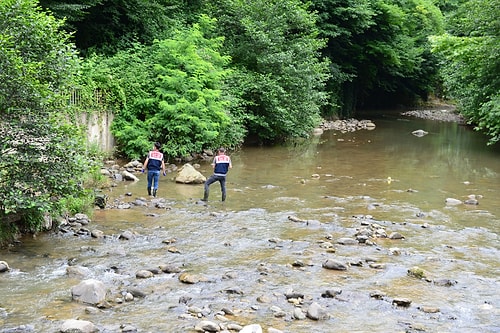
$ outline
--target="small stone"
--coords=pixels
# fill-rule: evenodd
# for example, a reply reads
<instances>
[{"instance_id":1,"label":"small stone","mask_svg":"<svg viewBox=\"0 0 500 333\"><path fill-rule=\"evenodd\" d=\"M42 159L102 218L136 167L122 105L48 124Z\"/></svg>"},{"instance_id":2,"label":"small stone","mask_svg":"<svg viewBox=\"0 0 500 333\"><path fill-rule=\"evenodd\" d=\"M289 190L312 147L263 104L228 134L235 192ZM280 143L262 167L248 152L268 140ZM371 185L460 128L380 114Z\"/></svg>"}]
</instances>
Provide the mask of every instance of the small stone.
<instances>
[{"instance_id":1,"label":"small stone","mask_svg":"<svg viewBox=\"0 0 500 333\"><path fill-rule=\"evenodd\" d=\"M436 313L440 312L440 309L439 308L424 306L423 307L419 307L420 310L426 313Z\"/></svg>"},{"instance_id":2,"label":"small stone","mask_svg":"<svg viewBox=\"0 0 500 333\"><path fill-rule=\"evenodd\" d=\"M392 304L402 307L409 307L412 301L406 298L395 298L394 300L393 298Z\"/></svg>"}]
</instances>

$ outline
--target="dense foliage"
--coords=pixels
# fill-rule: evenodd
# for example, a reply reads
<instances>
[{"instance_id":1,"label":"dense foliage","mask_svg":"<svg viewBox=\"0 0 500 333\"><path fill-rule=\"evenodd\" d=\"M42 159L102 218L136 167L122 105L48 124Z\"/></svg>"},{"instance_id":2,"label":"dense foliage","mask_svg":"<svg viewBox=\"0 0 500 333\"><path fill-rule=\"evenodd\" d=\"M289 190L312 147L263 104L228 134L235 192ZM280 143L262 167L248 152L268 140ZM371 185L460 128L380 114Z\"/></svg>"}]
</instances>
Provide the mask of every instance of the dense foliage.
<instances>
[{"instance_id":1,"label":"dense foliage","mask_svg":"<svg viewBox=\"0 0 500 333\"><path fill-rule=\"evenodd\" d=\"M64 210L63 204L70 198L84 198L88 195L80 185L90 170L91 164L87 157L84 138L79 131L68 123L63 111L67 99L65 95L71 86L75 68L78 68L78 59L67 34L60 32L62 22L39 10L31 0L5 0L0 3L0 83L0 185L0 240L7 238L17 231L36 231L40 229L45 216ZM8 223L15 220L21 223L17 224Z\"/></svg>"},{"instance_id":2,"label":"dense foliage","mask_svg":"<svg viewBox=\"0 0 500 333\"><path fill-rule=\"evenodd\" d=\"M92 57L85 63L85 73L86 83L107 91L108 103L113 105L116 114L112 129L122 154L134 158L141 158L153 141L164 142L163 149L168 156L185 156L192 152L198 152L205 148L212 148L222 145L230 147L238 146L243 141L245 130L228 111L229 99L223 93L225 79L230 73L228 66L230 58L219 53L223 39L206 37L213 28L215 20L201 15L199 22L188 28L174 30L170 38L155 41L151 46L137 44L132 48L116 53L113 57ZM109 100L111 95L117 97L112 104Z\"/></svg>"},{"instance_id":3,"label":"dense foliage","mask_svg":"<svg viewBox=\"0 0 500 333\"><path fill-rule=\"evenodd\" d=\"M468 0L449 15L449 34L432 38L435 46L434 51L445 57L442 64L443 78L449 96L457 101L459 109L477 129L483 131L490 136L490 144L500 141L500 22L499 18L500 10L500 0Z\"/></svg>"},{"instance_id":4,"label":"dense foliage","mask_svg":"<svg viewBox=\"0 0 500 333\"><path fill-rule=\"evenodd\" d=\"M443 25L441 13L431 0L417 0L405 1L383 0L376 1L366 0L313 0L313 7L319 14L318 25L322 35L328 39L328 44L323 53L332 61L332 78L328 84L329 89L336 93L333 97L333 106L337 112L346 116L351 115L356 109L364 107L389 107L401 104L408 105L414 104L419 100L425 100L435 87L437 71L437 61L431 54L427 36L442 33Z\"/></svg>"},{"instance_id":5,"label":"dense foliage","mask_svg":"<svg viewBox=\"0 0 500 333\"><path fill-rule=\"evenodd\" d=\"M316 17L299 0L275 0L229 1L214 1L211 8L213 15L219 19L218 33L226 37L225 50L232 58L234 72L229 88L232 95L237 96L244 111L241 115L250 136L257 137L260 142L274 142L296 137L304 137L318 124L321 107L327 103L327 94L324 88L328 75L328 61L322 59L319 52L326 42L319 38L319 33L316 27Z\"/></svg>"}]
</instances>

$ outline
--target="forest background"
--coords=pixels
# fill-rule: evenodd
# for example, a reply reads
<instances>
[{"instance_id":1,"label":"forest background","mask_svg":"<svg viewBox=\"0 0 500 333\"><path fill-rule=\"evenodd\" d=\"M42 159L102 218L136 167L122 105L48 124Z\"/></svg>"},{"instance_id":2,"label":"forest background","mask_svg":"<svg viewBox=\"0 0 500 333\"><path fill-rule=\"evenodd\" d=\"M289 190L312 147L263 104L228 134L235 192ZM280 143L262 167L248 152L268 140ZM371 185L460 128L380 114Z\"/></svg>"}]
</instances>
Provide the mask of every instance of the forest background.
<instances>
[{"instance_id":1,"label":"forest background","mask_svg":"<svg viewBox=\"0 0 500 333\"><path fill-rule=\"evenodd\" d=\"M220 146L236 148L246 143L271 144L308 136L321 119L356 117L356 110L421 105L434 98L452 101L468 122L488 135L492 145L500 139L500 4L500 0L254 0L70 0L3 0L0 4L0 150L0 238L8 239L15 233L38 231L48 217L76 212L93 205L93 188L99 177L100 151L86 140L77 116L81 112L111 111L115 116L111 129L116 141L116 154L132 159L142 158L155 140L164 143L163 150L168 158L181 157Z\"/></svg>"}]
</instances>

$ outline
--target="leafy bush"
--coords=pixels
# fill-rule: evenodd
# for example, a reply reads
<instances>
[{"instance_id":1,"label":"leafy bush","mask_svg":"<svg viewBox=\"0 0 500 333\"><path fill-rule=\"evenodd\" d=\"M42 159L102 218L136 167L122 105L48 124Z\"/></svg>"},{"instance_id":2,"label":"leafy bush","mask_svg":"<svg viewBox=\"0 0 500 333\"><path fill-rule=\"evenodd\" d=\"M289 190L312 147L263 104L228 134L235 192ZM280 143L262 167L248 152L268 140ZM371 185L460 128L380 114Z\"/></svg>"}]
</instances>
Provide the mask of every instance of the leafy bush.
<instances>
[{"instance_id":1,"label":"leafy bush","mask_svg":"<svg viewBox=\"0 0 500 333\"><path fill-rule=\"evenodd\" d=\"M115 109L115 117L112 127L119 151L128 157L137 159L143 156L155 140L163 143L163 150L169 157L177 157L200 151L205 148L215 148L221 145L232 147L239 145L243 140L245 133L241 123L230 113L231 107L230 102L232 97L224 91L226 79L230 73L227 67L231 59L218 53L224 39L206 37L213 29L216 21L205 16L201 16L199 21L190 28L175 30L169 39L158 40L151 46L138 45L128 50L119 52L111 58L92 57L85 65L84 81L103 89L108 96L118 96L113 100L120 101L114 104L108 103Z\"/></svg>"},{"instance_id":2,"label":"leafy bush","mask_svg":"<svg viewBox=\"0 0 500 333\"><path fill-rule=\"evenodd\" d=\"M450 16L448 20L448 29L454 33L435 36L431 39L434 46L434 51L445 59L442 64L442 71L444 84L447 89L448 97L457 101L459 111L479 130L483 131L490 137L489 145L500 141L500 75L500 26L498 22L498 13L491 8L499 8L500 0L489 1L483 0L470 0L461 4Z\"/></svg>"},{"instance_id":3,"label":"leafy bush","mask_svg":"<svg viewBox=\"0 0 500 333\"><path fill-rule=\"evenodd\" d=\"M68 123L70 118L67 112L67 93L71 90L75 73L79 64L75 50L69 42L69 36L61 31L62 22L42 11L31 0L5 0L0 3L0 83L0 152L0 220L2 224L2 239L10 239L16 231L27 231L34 232L40 230L45 215L61 211L61 201L67 196L85 196L81 183L93 166L83 134L75 124Z\"/></svg>"}]
</instances>

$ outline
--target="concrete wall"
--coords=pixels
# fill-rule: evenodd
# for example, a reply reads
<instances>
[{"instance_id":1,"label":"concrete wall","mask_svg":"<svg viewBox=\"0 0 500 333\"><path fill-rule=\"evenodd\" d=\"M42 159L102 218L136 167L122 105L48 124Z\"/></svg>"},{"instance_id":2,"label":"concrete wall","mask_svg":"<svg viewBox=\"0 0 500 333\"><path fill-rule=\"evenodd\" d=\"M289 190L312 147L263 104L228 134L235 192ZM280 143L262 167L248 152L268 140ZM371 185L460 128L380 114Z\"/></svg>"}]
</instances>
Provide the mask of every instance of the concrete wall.
<instances>
[{"instance_id":1,"label":"concrete wall","mask_svg":"<svg viewBox=\"0 0 500 333\"><path fill-rule=\"evenodd\" d=\"M80 117L82 123L87 129L87 134L89 141L96 144L104 151L112 153L116 142L110 131L111 124L114 118L113 113L109 111L105 112L103 111L99 111L92 114L83 113Z\"/></svg>"}]
</instances>

